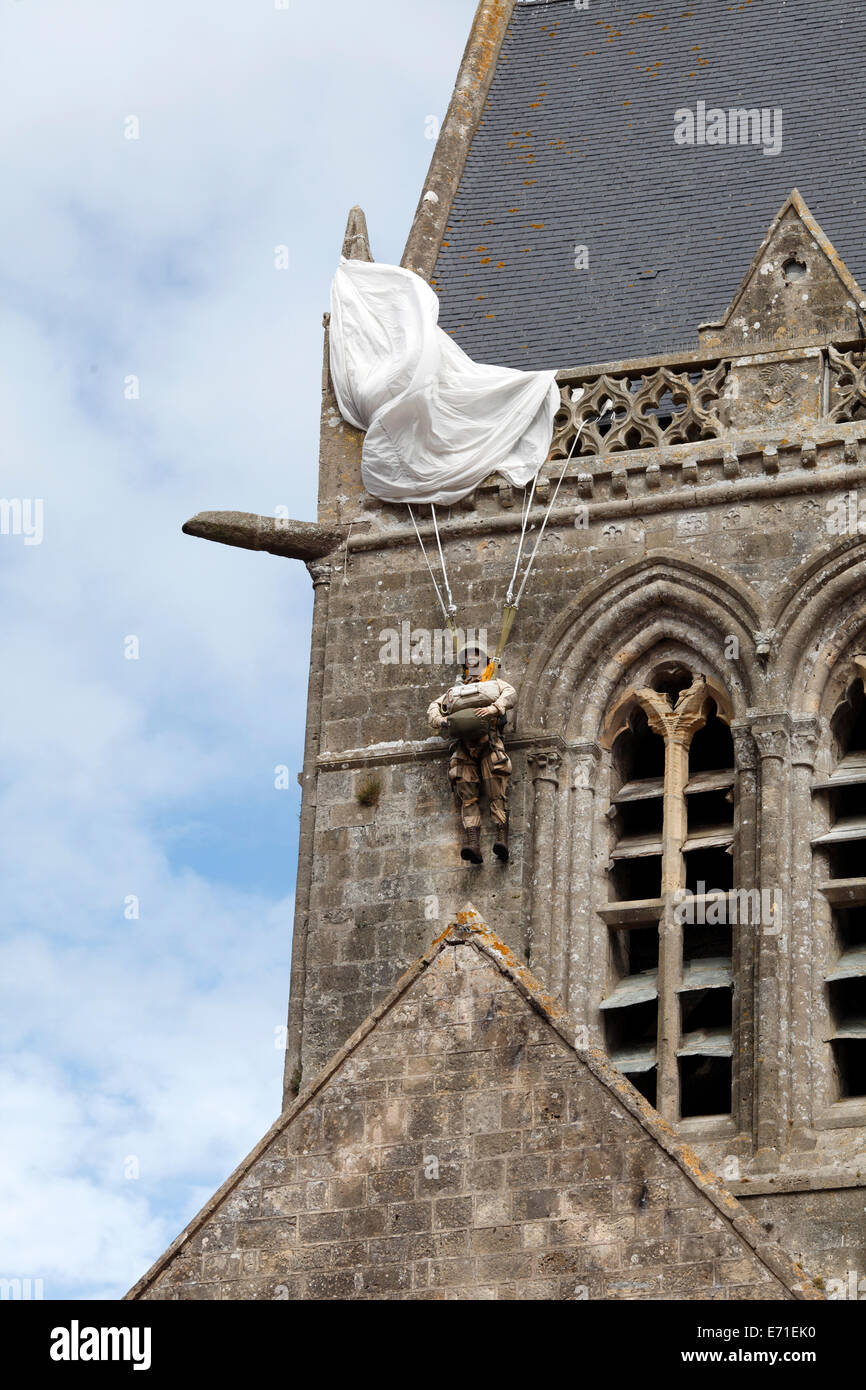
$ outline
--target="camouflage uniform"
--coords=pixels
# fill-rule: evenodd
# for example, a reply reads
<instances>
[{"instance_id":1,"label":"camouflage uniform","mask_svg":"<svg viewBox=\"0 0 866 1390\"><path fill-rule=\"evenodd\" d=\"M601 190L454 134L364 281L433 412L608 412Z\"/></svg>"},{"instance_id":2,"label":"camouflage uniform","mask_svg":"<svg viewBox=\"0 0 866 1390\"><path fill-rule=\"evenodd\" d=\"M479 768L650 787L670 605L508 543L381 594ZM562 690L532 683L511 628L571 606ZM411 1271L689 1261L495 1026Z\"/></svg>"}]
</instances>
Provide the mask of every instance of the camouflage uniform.
<instances>
[{"instance_id":1,"label":"camouflage uniform","mask_svg":"<svg viewBox=\"0 0 866 1390\"><path fill-rule=\"evenodd\" d=\"M489 800L491 816L497 826L506 826L508 819L508 785L512 767L499 732L487 726L478 739L457 738L450 745L449 777L459 806L464 829L475 829L481 826L479 795L482 783ZM428 720L432 728L438 732L448 713L472 707L465 691L479 689L486 705L493 706L502 716L516 704L516 692L511 685L497 678L484 682L461 681L432 703L428 710Z\"/></svg>"}]
</instances>

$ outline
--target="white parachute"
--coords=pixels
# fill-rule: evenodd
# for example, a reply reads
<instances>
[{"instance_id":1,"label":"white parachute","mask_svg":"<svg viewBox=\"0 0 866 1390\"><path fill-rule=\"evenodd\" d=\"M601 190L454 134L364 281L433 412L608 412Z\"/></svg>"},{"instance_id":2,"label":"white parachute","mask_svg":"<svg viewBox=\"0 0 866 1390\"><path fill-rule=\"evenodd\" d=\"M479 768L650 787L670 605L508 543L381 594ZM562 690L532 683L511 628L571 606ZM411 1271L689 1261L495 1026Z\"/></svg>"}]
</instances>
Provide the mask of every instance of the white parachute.
<instances>
[{"instance_id":1,"label":"white parachute","mask_svg":"<svg viewBox=\"0 0 866 1390\"><path fill-rule=\"evenodd\" d=\"M453 505L472 492L487 475L497 471L516 487L525 487L548 458L560 396L555 371L525 371L475 363L438 325L439 300L424 279L404 268L342 257L331 289L330 361L332 378L340 412L350 424L366 432L362 456L362 479L372 495L391 503Z\"/></svg>"}]
</instances>

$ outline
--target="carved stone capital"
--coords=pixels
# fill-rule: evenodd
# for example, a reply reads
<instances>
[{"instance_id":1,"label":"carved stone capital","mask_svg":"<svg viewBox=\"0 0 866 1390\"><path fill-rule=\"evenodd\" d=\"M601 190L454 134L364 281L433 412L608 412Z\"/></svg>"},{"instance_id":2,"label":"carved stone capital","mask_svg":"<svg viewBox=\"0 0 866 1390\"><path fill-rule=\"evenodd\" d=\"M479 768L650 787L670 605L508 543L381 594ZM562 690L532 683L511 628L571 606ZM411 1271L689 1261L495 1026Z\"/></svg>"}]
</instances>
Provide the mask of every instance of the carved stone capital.
<instances>
[{"instance_id":1,"label":"carved stone capital","mask_svg":"<svg viewBox=\"0 0 866 1390\"><path fill-rule=\"evenodd\" d=\"M559 780L559 772L562 765L562 755L558 750L551 748L531 750L527 756L527 761L532 770L532 778L534 782L543 781L549 781L558 786Z\"/></svg>"},{"instance_id":2,"label":"carved stone capital","mask_svg":"<svg viewBox=\"0 0 866 1390\"><path fill-rule=\"evenodd\" d=\"M646 714L652 731L667 740L688 747L694 734L705 722L703 711L709 695L704 676L697 676L689 687L680 693L674 706L666 693L647 688L638 689L635 693Z\"/></svg>"},{"instance_id":3,"label":"carved stone capital","mask_svg":"<svg viewBox=\"0 0 866 1390\"><path fill-rule=\"evenodd\" d=\"M817 719L811 716L793 721L791 737L791 756L792 764L804 766L814 769L816 752L820 736L820 727Z\"/></svg>"},{"instance_id":4,"label":"carved stone capital","mask_svg":"<svg viewBox=\"0 0 866 1390\"><path fill-rule=\"evenodd\" d=\"M308 561L306 567L311 576L314 589L318 589L320 586L329 587L331 582L333 571L333 567L325 561Z\"/></svg>"},{"instance_id":5,"label":"carved stone capital","mask_svg":"<svg viewBox=\"0 0 866 1390\"><path fill-rule=\"evenodd\" d=\"M731 724L731 730L735 752L735 762L738 770L747 771L754 771L757 766L757 752L751 728L744 724Z\"/></svg>"},{"instance_id":6,"label":"carved stone capital","mask_svg":"<svg viewBox=\"0 0 866 1390\"><path fill-rule=\"evenodd\" d=\"M594 790L596 783L599 765L599 749L581 751L573 754L572 773L571 785L574 790Z\"/></svg>"},{"instance_id":7,"label":"carved stone capital","mask_svg":"<svg viewBox=\"0 0 866 1390\"><path fill-rule=\"evenodd\" d=\"M752 723L752 732L760 759L784 759L789 752L790 740L788 720L770 716Z\"/></svg>"}]
</instances>

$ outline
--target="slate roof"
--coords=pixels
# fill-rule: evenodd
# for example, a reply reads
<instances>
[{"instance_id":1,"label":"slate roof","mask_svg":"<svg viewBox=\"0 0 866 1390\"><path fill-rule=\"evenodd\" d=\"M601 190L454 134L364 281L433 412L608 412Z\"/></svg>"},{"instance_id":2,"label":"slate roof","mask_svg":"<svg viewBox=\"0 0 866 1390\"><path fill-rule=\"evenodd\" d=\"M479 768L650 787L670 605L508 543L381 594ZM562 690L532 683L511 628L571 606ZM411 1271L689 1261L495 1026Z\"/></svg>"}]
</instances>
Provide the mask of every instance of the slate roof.
<instances>
[{"instance_id":1,"label":"slate roof","mask_svg":"<svg viewBox=\"0 0 866 1390\"><path fill-rule=\"evenodd\" d=\"M432 280L441 298L440 323L475 359L526 368L561 368L696 347L698 323L721 317L777 211L795 185L858 282L866 283L866 246L863 235L866 198L866 114L861 75L866 49L866 5L846 0L752 0L728 5L720 0L591 0L583 11L570 0L525 0L515 8L483 114L470 149ZM674 112L702 101L710 107L782 108L782 151L774 157L753 146L685 146L674 143ZM589 269L574 269L576 245L588 247Z\"/></svg>"}]
</instances>

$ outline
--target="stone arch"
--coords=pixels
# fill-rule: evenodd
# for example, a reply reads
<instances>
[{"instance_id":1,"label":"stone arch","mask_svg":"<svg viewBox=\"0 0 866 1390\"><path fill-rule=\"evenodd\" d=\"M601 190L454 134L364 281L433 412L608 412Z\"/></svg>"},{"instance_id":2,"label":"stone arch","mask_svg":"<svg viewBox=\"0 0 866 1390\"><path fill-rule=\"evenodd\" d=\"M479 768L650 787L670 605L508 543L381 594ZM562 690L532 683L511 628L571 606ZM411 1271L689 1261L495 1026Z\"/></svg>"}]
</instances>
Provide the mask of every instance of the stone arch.
<instances>
[{"instance_id":1,"label":"stone arch","mask_svg":"<svg viewBox=\"0 0 866 1390\"><path fill-rule=\"evenodd\" d=\"M779 640L779 653L774 676L775 695L796 715L823 715L828 718L850 681L853 657L858 647L866 650L866 538L853 537L815 552L791 575L779 596L774 624Z\"/></svg>"},{"instance_id":2,"label":"stone arch","mask_svg":"<svg viewBox=\"0 0 866 1390\"><path fill-rule=\"evenodd\" d=\"M642 675L632 667L623 673L623 678L628 680L628 687L616 698L608 710L599 733L599 741L603 749L609 749L626 726L635 709L646 710L647 706L638 693L639 688L650 683L654 672ZM705 694L701 704L701 712L704 716L708 706L714 703L722 719L730 724L734 717L734 709L727 691L717 677L711 674L705 677ZM676 643L669 643L666 661L660 652L648 649L640 666L650 665L655 668L675 663L689 669L701 661L700 654L690 652Z\"/></svg>"},{"instance_id":3,"label":"stone arch","mask_svg":"<svg viewBox=\"0 0 866 1390\"><path fill-rule=\"evenodd\" d=\"M745 583L727 574L713 571L675 552L658 551L635 562L625 563L584 587L552 622L538 644L523 681L524 696L521 729L536 732L567 731L568 740L595 739L626 672L655 648L672 644L721 690L729 691L734 716L743 718L756 686L755 634L763 625L762 601ZM726 638L736 638L737 656L726 656Z\"/></svg>"}]
</instances>

